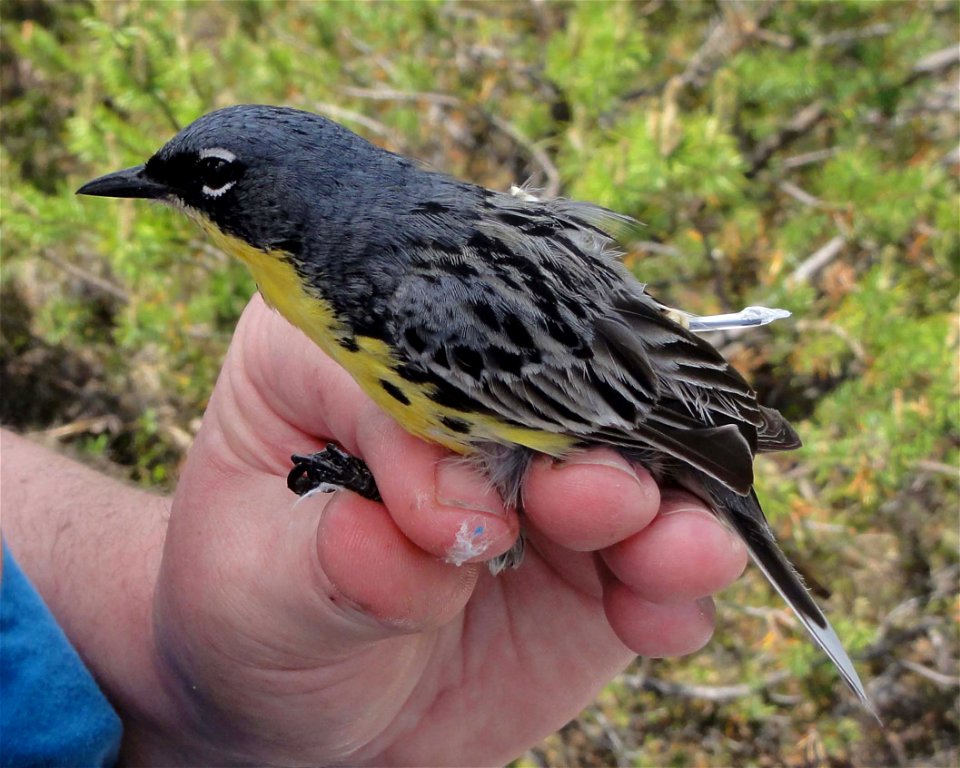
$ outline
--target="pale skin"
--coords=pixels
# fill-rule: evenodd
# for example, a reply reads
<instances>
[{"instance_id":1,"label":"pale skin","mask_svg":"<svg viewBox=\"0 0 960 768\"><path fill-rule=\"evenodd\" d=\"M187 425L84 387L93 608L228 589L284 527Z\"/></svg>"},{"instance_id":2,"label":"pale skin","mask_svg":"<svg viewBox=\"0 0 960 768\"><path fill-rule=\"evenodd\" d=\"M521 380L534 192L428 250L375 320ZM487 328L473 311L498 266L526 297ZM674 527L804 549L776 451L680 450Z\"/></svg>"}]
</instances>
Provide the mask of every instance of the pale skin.
<instances>
[{"instance_id":1,"label":"pale skin","mask_svg":"<svg viewBox=\"0 0 960 768\"><path fill-rule=\"evenodd\" d=\"M508 549L519 529L518 519L471 469L406 433L374 407L346 374L256 297L244 312L197 438L170 499L128 487L9 433L3 433L2 496L4 538L125 720L123 760L138 764L262 764L489 765L506 763L575 716L636 654L663 656L691 653L705 645L714 630L713 594L737 578L747 562L744 547L692 496L659 490L649 474L608 450L594 449L564 462L538 460L522 488L530 539L522 567L493 579L482 561ZM290 452L318 450L331 439L370 464L385 502L382 506L346 492L297 499L284 487ZM482 530L483 552L461 567L449 563L458 532Z\"/></svg>"}]
</instances>

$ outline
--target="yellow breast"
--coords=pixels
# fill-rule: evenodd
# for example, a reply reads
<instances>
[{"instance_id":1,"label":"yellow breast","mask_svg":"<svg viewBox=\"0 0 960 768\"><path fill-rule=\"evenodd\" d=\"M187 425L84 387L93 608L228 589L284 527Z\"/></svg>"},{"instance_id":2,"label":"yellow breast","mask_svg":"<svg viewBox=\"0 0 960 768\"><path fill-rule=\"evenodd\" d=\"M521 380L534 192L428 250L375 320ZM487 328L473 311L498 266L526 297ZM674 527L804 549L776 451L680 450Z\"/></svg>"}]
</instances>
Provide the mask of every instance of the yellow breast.
<instances>
[{"instance_id":1,"label":"yellow breast","mask_svg":"<svg viewBox=\"0 0 960 768\"><path fill-rule=\"evenodd\" d=\"M413 384L397 374L395 358L387 344L381 340L368 337L355 337L356 346L349 348L337 343L348 334L344 322L338 318L330 304L304 284L297 272L282 253L265 252L221 231L210 222L204 220L200 222L224 252L241 260L250 270L265 300L346 370L378 405L410 433L459 453L468 453L472 443L487 440L509 444L519 444L540 452L556 455L564 454L574 443L569 436L512 426L492 416L464 413L435 403L429 396L434 390L429 384ZM455 419L469 424L469 433L454 431L444 424L444 419Z\"/></svg>"}]
</instances>

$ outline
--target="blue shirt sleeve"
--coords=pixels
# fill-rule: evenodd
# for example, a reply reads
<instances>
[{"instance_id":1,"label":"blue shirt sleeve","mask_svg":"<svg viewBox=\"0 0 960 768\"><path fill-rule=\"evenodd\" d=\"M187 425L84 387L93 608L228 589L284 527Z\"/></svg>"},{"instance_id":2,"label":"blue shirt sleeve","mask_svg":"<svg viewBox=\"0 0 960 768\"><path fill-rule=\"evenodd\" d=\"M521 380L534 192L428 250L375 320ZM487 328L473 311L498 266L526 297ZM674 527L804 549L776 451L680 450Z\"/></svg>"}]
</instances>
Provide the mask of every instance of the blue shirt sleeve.
<instances>
[{"instance_id":1,"label":"blue shirt sleeve","mask_svg":"<svg viewBox=\"0 0 960 768\"><path fill-rule=\"evenodd\" d=\"M122 731L120 720L40 596L17 565L4 541L2 546L3 572L0 584L0 766L113 766L117 761Z\"/></svg>"}]
</instances>

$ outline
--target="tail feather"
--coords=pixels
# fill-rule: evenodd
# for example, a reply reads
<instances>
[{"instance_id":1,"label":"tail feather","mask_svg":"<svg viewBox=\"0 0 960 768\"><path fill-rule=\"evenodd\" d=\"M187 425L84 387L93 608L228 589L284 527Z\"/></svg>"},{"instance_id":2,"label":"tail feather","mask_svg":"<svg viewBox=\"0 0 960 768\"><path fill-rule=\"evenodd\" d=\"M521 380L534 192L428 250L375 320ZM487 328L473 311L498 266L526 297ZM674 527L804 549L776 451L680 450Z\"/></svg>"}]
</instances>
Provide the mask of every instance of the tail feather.
<instances>
[{"instance_id":1,"label":"tail feather","mask_svg":"<svg viewBox=\"0 0 960 768\"><path fill-rule=\"evenodd\" d=\"M864 706L879 722L879 718L852 662L827 618L808 592L797 573L779 547L764 516L758 500L752 489L746 496L740 496L708 477L701 477L699 484L714 504L719 515L743 538L754 561L795 614L820 649L830 658L842 677Z\"/></svg>"}]
</instances>

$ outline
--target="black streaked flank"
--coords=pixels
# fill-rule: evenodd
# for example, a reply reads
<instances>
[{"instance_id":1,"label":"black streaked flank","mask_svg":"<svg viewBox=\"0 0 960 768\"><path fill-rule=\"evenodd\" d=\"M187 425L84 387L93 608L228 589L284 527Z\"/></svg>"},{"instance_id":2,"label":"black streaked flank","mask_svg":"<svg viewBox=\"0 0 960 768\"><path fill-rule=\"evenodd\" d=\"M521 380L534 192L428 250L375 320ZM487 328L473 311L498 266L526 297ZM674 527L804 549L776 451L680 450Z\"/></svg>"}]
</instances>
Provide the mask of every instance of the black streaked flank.
<instances>
[{"instance_id":1,"label":"black streaked flank","mask_svg":"<svg viewBox=\"0 0 960 768\"><path fill-rule=\"evenodd\" d=\"M571 352L577 359L586 361L591 359L594 357L594 353L591 347L584 343L582 343L577 346L571 348Z\"/></svg>"},{"instance_id":2,"label":"black streaked flank","mask_svg":"<svg viewBox=\"0 0 960 768\"><path fill-rule=\"evenodd\" d=\"M426 342L417 328L413 327L407 327L403 334L405 340L414 351L418 353L423 353L426 348Z\"/></svg>"},{"instance_id":3,"label":"black streaked flank","mask_svg":"<svg viewBox=\"0 0 960 768\"><path fill-rule=\"evenodd\" d=\"M592 370L589 375L589 387L604 400L619 417L629 422L635 421L637 417L637 409L635 405L612 385L594 372Z\"/></svg>"},{"instance_id":4,"label":"black streaked flank","mask_svg":"<svg viewBox=\"0 0 960 768\"><path fill-rule=\"evenodd\" d=\"M289 237L269 244L269 250L278 250L287 254L298 255L302 252L303 245L302 240L298 237Z\"/></svg>"},{"instance_id":5,"label":"black streaked flank","mask_svg":"<svg viewBox=\"0 0 960 768\"><path fill-rule=\"evenodd\" d=\"M521 374L522 367L525 361L522 355L508 351L496 346L492 346L487 349L487 354L494 368L500 371L517 376Z\"/></svg>"},{"instance_id":6,"label":"black streaked flank","mask_svg":"<svg viewBox=\"0 0 960 768\"><path fill-rule=\"evenodd\" d=\"M582 423L582 415L576 413L548 393L543 389L535 387L535 389L540 398L562 418L567 420L572 423Z\"/></svg>"},{"instance_id":7,"label":"black streaked flank","mask_svg":"<svg viewBox=\"0 0 960 768\"><path fill-rule=\"evenodd\" d=\"M433 200L420 203L413 208L412 211L414 213L430 215L431 214L441 214L449 212L451 208L447 205Z\"/></svg>"},{"instance_id":8,"label":"black streaked flank","mask_svg":"<svg viewBox=\"0 0 960 768\"><path fill-rule=\"evenodd\" d=\"M484 300L472 302L471 308L478 319L493 331L501 331L501 323L496 312L489 302Z\"/></svg>"},{"instance_id":9,"label":"black streaked flank","mask_svg":"<svg viewBox=\"0 0 960 768\"><path fill-rule=\"evenodd\" d=\"M495 214L495 218L508 225L517 227L522 229L524 226L535 223L535 219L532 219L528 216L506 211L500 211Z\"/></svg>"},{"instance_id":10,"label":"black streaked flank","mask_svg":"<svg viewBox=\"0 0 960 768\"><path fill-rule=\"evenodd\" d=\"M467 245L480 251L483 255L507 257L512 256L512 251L500 239L489 236L479 231L474 231L468 240Z\"/></svg>"},{"instance_id":11,"label":"black streaked flank","mask_svg":"<svg viewBox=\"0 0 960 768\"><path fill-rule=\"evenodd\" d=\"M474 398L469 396L461 389L441 379L436 379L434 382L435 390L427 394L429 399L441 406L466 413L477 413L491 416L491 410Z\"/></svg>"},{"instance_id":12,"label":"black streaked flank","mask_svg":"<svg viewBox=\"0 0 960 768\"><path fill-rule=\"evenodd\" d=\"M396 373L406 381L416 384L427 384L432 382L434 378L434 374L418 363L407 363L399 366L395 369Z\"/></svg>"},{"instance_id":13,"label":"black streaked flank","mask_svg":"<svg viewBox=\"0 0 960 768\"><path fill-rule=\"evenodd\" d=\"M354 336L343 336L338 341L339 346L349 352L354 353L358 352L360 348Z\"/></svg>"},{"instance_id":14,"label":"black streaked flank","mask_svg":"<svg viewBox=\"0 0 960 768\"><path fill-rule=\"evenodd\" d=\"M455 345L451 348L450 352L456 365L468 375L475 379L479 380L484 369L484 364L482 356L478 351L470 347L462 345Z\"/></svg>"},{"instance_id":15,"label":"black streaked flank","mask_svg":"<svg viewBox=\"0 0 960 768\"><path fill-rule=\"evenodd\" d=\"M529 331L525 326L522 320L514 314L506 314L502 319L503 328L511 342L515 344L521 350L527 349L535 347L535 343Z\"/></svg>"},{"instance_id":16,"label":"black streaked flank","mask_svg":"<svg viewBox=\"0 0 960 768\"><path fill-rule=\"evenodd\" d=\"M479 276L480 272L475 266L459 258L455 260L446 260L438 263L436 266L443 271L462 278L473 277ZM457 256L461 253L458 247L456 251Z\"/></svg>"},{"instance_id":17,"label":"black streaked flank","mask_svg":"<svg viewBox=\"0 0 960 768\"><path fill-rule=\"evenodd\" d=\"M443 368L449 369L450 365L447 354L446 349L442 344L434 351L432 358L434 363Z\"/></svg>"},{"instance_id":18,"label":"black streaked flank","mask_svg":"<svg viewBox=\"0 0 960 768\"><path fill-rule=\"evenodd\" d=\"M556 320L552 318L547 318L546 321L547 330L550 336L565 347L573 349L581 345L581 340L572 328L565 322Z\"/></svg>"},{"instance_id":19,"label":"black streaked flank","mask_svg":"<svg viewBox=\"0 0 960 768\"><path fill-rule=\"evenodd\" d=\"M395 385L388 381L381 379L379 382L383 390L400 403L404 405L410 405L410 399Z\"/></svg>"},{"instance_id":20,"label":"black streaked flank","mask_svg":"<svg viewBox=\"0 0 960 768\"><path fill-rule=\"evenodd\" d=\"M452 431L462 434L469 434L471 430L470 424L466 421L462 419L446 416L442 416L440 420L442 424Z\"/></svg>"}]
</instances>

